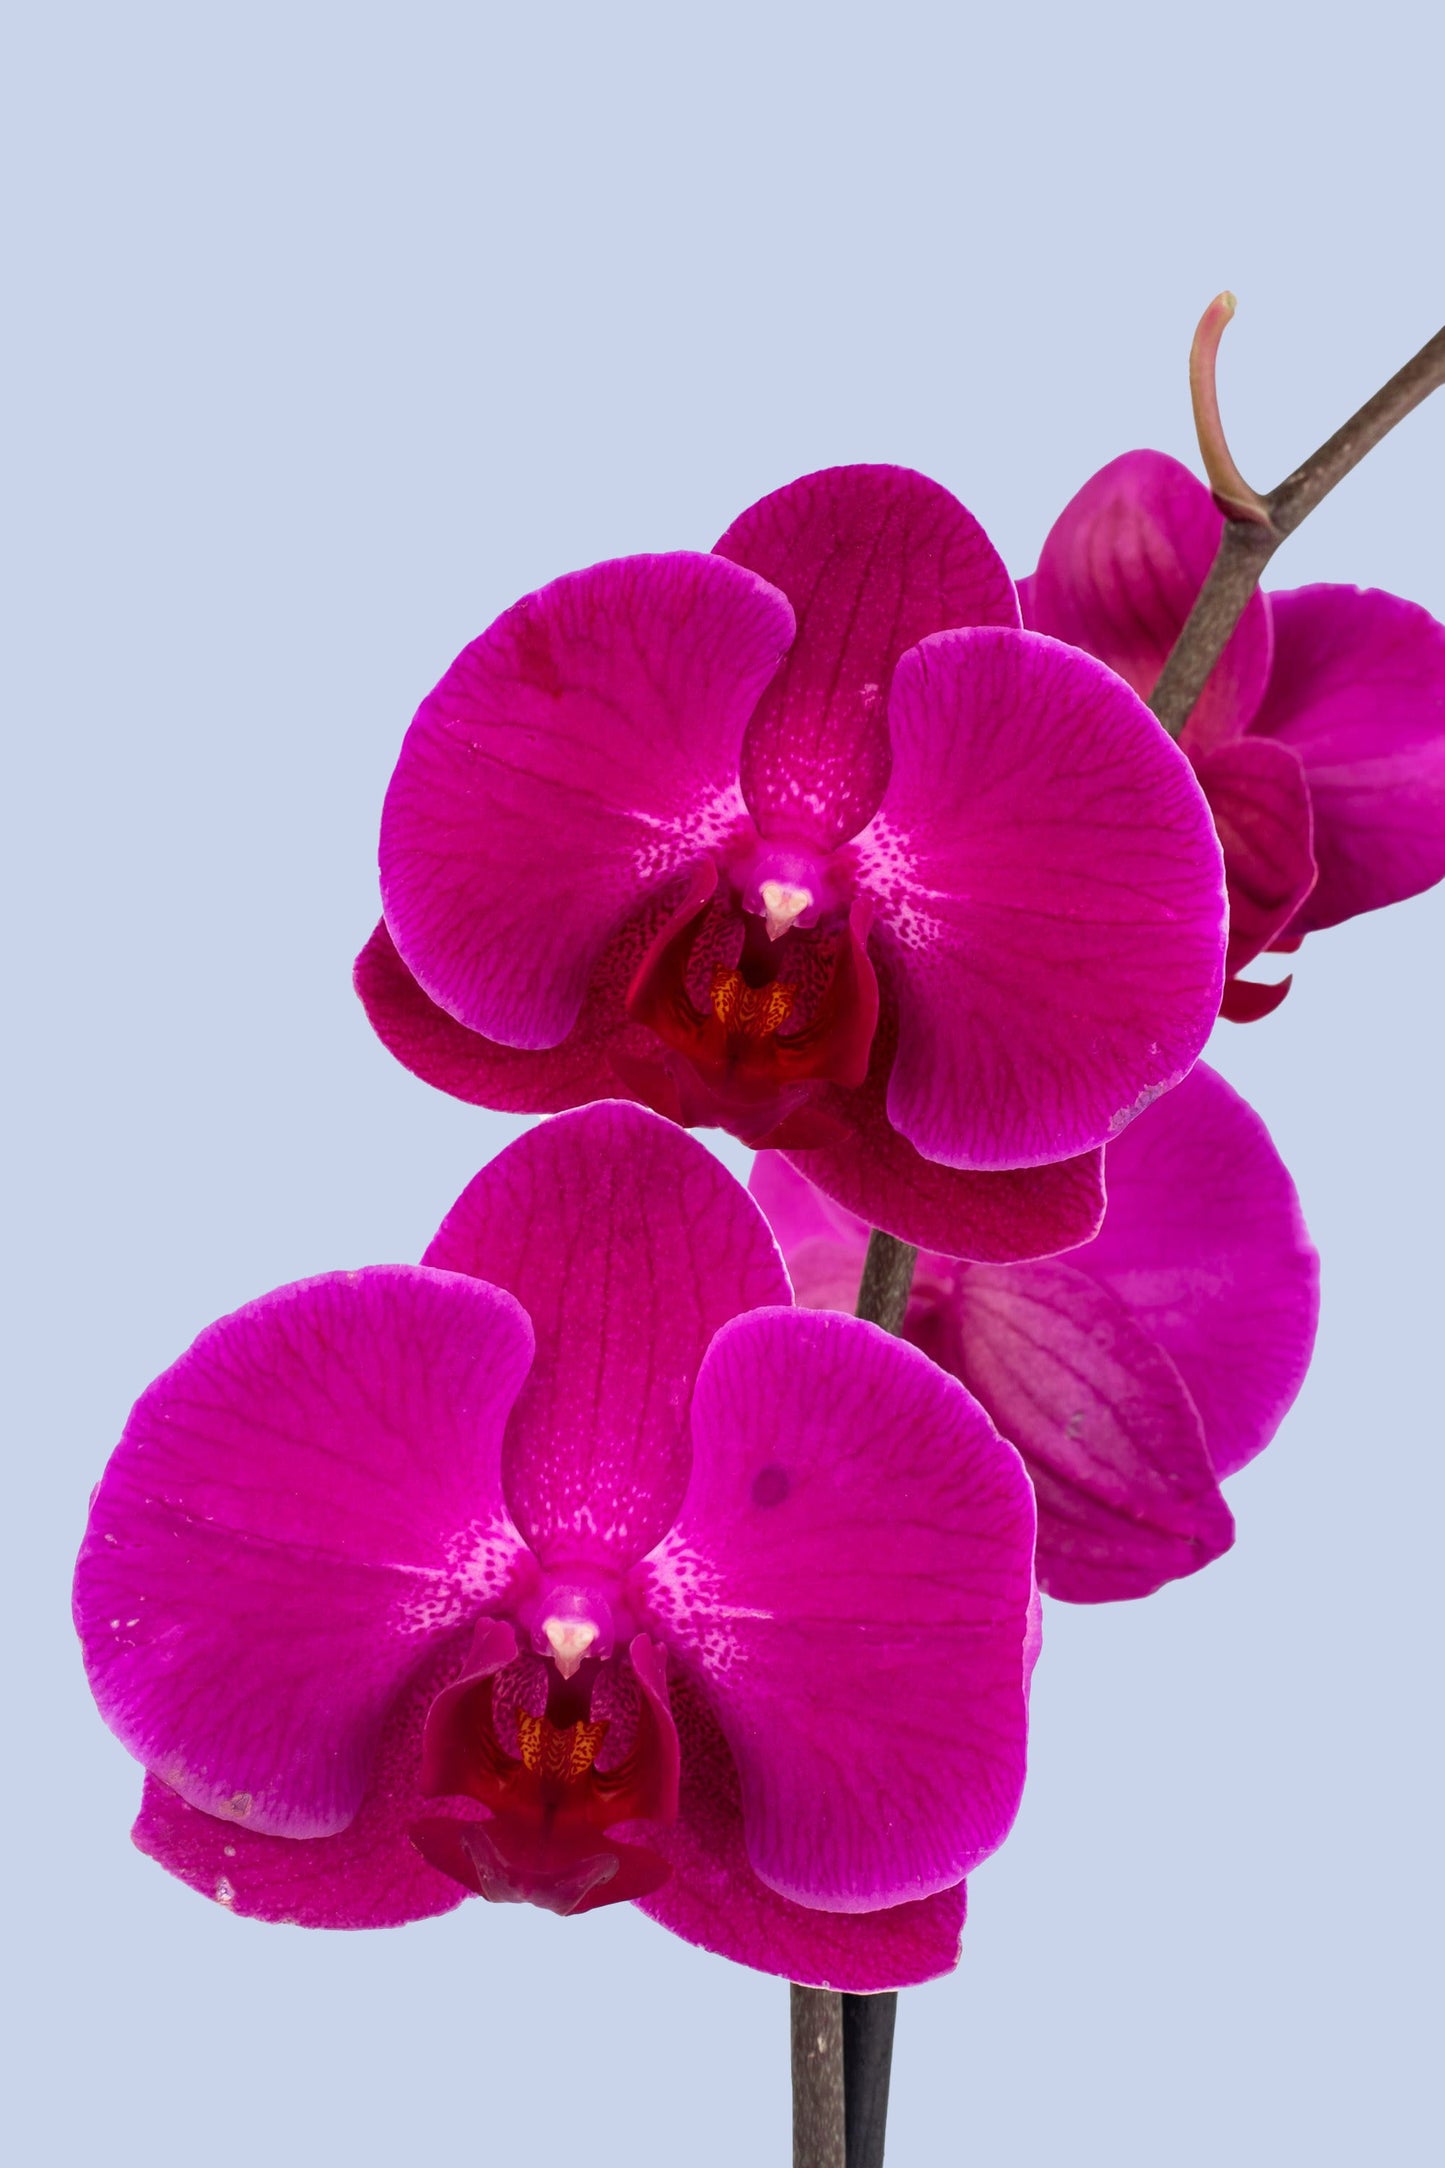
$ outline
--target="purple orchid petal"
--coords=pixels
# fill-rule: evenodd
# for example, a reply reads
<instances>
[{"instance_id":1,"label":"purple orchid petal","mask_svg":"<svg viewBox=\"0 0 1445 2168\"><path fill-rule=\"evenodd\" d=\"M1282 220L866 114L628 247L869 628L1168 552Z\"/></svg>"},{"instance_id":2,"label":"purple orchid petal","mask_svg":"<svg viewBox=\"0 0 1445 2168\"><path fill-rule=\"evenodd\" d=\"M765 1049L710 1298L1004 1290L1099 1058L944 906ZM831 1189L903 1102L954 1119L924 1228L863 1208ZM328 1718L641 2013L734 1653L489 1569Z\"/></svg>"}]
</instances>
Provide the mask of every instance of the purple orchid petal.
<instances>
[{"instance_id":1,"label":"purple orchid petal","mask_svg":"<svg viewBox=\"0 0 1445 2168\"><path fill-rule=\"evenodd\" d=\"M1089 656L1038 635L983 629L937 635L909 652L896 671L890 712L895 766L881 812L857 846L862 882L878 903L875 943L897 993L899 1045L887 1092L888 1119L930 1160L975 1169L1027 1166L1072 1157L1104 1142L1192 1066L1219 1009L1225 911L1220 850L1208 808L1185 759L1126 685Z\"/></svg>"},{"instance_id":2,"label":"purple orchid petal","mask_svg":"<svg viewBox=\"0 0 1445 2168\"><path fill-rule=\"evenodd\" d=\"M1318 1259L1308 1237L1293 1184L1259 1117L1217 1074L1202 1065L1107 1150L1105 1171L1110 1202L1101 1234L1068 1261L1116 1293L1139 1323L1170 1354L1198 1408L1217 1475L1226 1478L1268 1444L1300 1389L1312 1350L1318 1310Z\"/></svg>"},{"instance_id":3,"label":"purple orchid petal","mask_svg":"<svg viewBox=\"0 0 1445 2168\"><path fill-rule=\"evenodd\" d=\"M676 553L612 561L558 580L510 609L460 656L419 710L404 743L383 811L380 858L385 916L401 955L429 997L468 1028L519 1049L555 1047L573 1028L597 961L622 920L656 887L729 835L745 817L736 779L744 727L792 636L792 613L782 595L718 556Z\"/></svg>"},{"instance_id":4,"label":"purple orchid petal","mask_svg":"<svg viewBox=\"0 0 1445 2168\"><path fill-rule=\"evenodd\" d=\"M742 1964L804 1984L857 1993L885 1991L937 1977L957 1965L967 1897L962 1884L924 1899L868 1912L831 1911L791 1902L759 1879L748 1859L738 1778L733 1756L701 1692L685 1677L674 1681L671 1703L683 1744L683 1775L679 1818L651 1839L673 1870L670 1881L639 1903L644 1913L683 1939Z\"/></svg>"},{"instance_id":5,"label":"purple orchid petal","mask_svg":"<svg viewBox=\"0 0 1445 2168\"><path fill-rule=\"evenodd\" d=\"M280 1289L213 1325L139 1400L97 1490L76 1573L75 1612L97 1705L124 1745L192 1805L276 1837L324 1837L346 1828L364 1798L385 1719L403 1685L442 1635L507 1585L521 1547L502 1507L502 1428L532 1358L531 1328L511 1296L473 1280L400 1265L332 1275Z\"/></svg>"},{"instance_id":6,"label":"purple orchid petal","mask_svg":"<svg viewBox=\"0 0 1445 2168\"><path fill-rule=\"evenodd\" d=\"M811 474L767 496L741 515L715 547L718 554L750 569L786 595L797 617L797 636L785 662L762 697L743 743L742 781L745 798L763 834L800 838L824 852L859 832L875 814L887 784L891 759L886 713L892 674L901 654L927 634L964 625L1018 626L1018 609L1008 572L977 522L949 492L914 471L888 466L846 466Z\"/></svg>"},{"instance_id":7,"label":"purple orchid petal","mask_svg":"<svg viewBox=\"0 0 1445 2168\"><path fill-rule=\"evenodd\" d=\"M1211 809L1223 851L1229 904L1229 935L1225 970L1232 975L1263 951L1290 923L1314 885L1316 877L1310 795L1300 759L1289 747L1252 735L1223 745L1197 759L1196 773Z\"/></svg>"},{"instance_id":8,"label":"purple orchid petal","mask_svg":"<svg viewBox=\"0 0 1445 2168\"><path fill-rule=\"evenodd\" d=\"M1034 1483L1038 1510L1037 1574L1043 1592L1076 1603L1136 1598L1203 1567L1233 1542L1233 1520L1218 1489L1197 1410L1174 1364L1113 1293L1064 1260L1044 1263L969 1269L938 1320L947 1330L929 1350L979 1398L1000 1430L1020 1451Z\"/></svg>"},{"instance_id":9,"label":"purple orchid petal","mask_svg":"<svg viewBox=\"0 0 1445 2168\"><path fill-rule=\"evenodd\" d=\"M650 1561L650 1600L670 1643L700 1677L738 1764L748 1854L760 1879L794 1902L864 1912L948 1890L1001 1842L1018 1810L1027 1738L1023 1655L1033 1580L1034 1501L1021 1463L964 1391L914 1350L854 1318L767 1309L736 1320L713 1340L693 1393L693 1475L677 1525Z\"/></svg>"},{"instance_id":10,"label":"purple orchid petal","mask_svg":"<svg viewBox=\"0 0 1445 2168\"><path fill-rule=\"evenodd\" d=\"M360 1929L388 1927L450 1911L465 1899L465 1889L427 1864L408 1837L408 1827L430 1810L417 1785L422 1727L432 1697L455 1670L467 1646L469 1631L456 1638L403 1689L382 1727L370 1786L352 1823L335 1835L302 1840L266 1835L190 1806L156 1776L148 1774L133 1838L139 1849L187 1885L241 1916L311 1928Z\"/></svg>"},{"instance_id":11,"label":"purple orchid petal","mask_svg":"<svg viewBox=\"0 0 1445 2168\"><path fill-rule=\"evenodd\" d=\"M1037 571L1019 590L1025 625L1093 653L1148 699L1216 555L1224 521L1205 485L1180 463L1161 453L1141 449L1118 457L1093 476L1066 506L1045 540ZM1269 602L1256 590L1193 710L1184 736L1188 751L1203 751L1243 731L1259 707L1270 674L1271 630Z\"/></svg>"},{"instance_id":12,"label":"purple orchid petal","mask_svg":"<svg viewBox=\"0 0 1445 2168\"><path fill-rule=\"evenodd\" d=\"M557 1046L540 1051L508 1047L468 1029L429 999L401 959L382 920L355 961L354 985L378 1038L403 1065L425 1082L473 1104L510 1112L551 1113L619 1095L626 1063L656 1061L656 1045L650 1033L629 1023L624 1006L627 990L656 933L671 914L673 891L667 886L624 923L604 949L592 975L575 1026Z\"/></svg>"},{"instance_id":13,"label":"purple orchid petal","mask_svg":"<svg viewBox=\"0 0 1445 2168\"><path fill-rule=\"evenodd\" d=\"M1076 1260L955 1270L947 1256L922 1257L904 1334L970 1390L1023 1458L1034 1483L1038 1509L1037 1573L1045 1592L1069 1601L1090 1602L1141 1596L1208 1563L1232 1542L1232 1520L1220 1495L1197 1412L1175 1366L1111 1292L1076 1269ZM852 1310L867 1241L867 1227L818 1194L775 1154L761 1154L750 1185L783 1245L799 1305Z\"/></svg>"},{"instance_id":14,"label":"purple orchid petal","mask_svg":"<svg viewBox=\"0 0 1445 2168\"><path fill-rule=\"evenodd\" d=\"M889 1121L885 1099L898 1036L893 1004L889 1002L876 1038L868 1077L860 1089L829 1094L819 1109L834 1120L836 1134L830 1141L794 1147L777 1140L801 1175L862 1221L924 1249L991 1262L1053 1254L1089 1239L1101 1223L1104 1207L1102 1152L1097 1150L1041 1166L1014 1170L962 1171L925 1158Z\"/></svg>"},{"instance_id":15,"label":"purple orchid petal","mask_svg":"<svg viewBox=\"0 0 1445 2168\"><path fill-rule=\"evenodd\" d=\"M649 1111L618 1100L558 1117L525 1135L483 1169L453 1208L426 1254L427 1265L470 1274L510 1290L533 1321L536 1361L509 1424L504 1464L507 1500L519 1527L544 1564L560 1556L624 1568L653 1546L670 1525L686 1488L691 1461L686 1409L693 1379L717 1328L742 1311L791 1299L786 1274L766 1222L736 1181L701 1144Z\"/></svg>"},{"instance_id":16,"label":"purple orchid petal","mask_svg":"<svg viewBox=\"0 0 1445 2168\"><path fill-rule=\"evenodd\" d=\"M1235 977L1227 979L1221 997L1220 1016L1228 1021L1245 1023L1259 1020L1275 1011L1287 996L1293 983L1293 973L1275 983L1251 981Z\"/></svg>"},{"instance_id":17,"label":"purple orchid petal","mask_svg":"<svg viewBox=\"0 0 1445 2168\"><path fill-rule=\"evenodd\" d=\"M1421 892L1445 877L1445 627L1413 603L1376 590L1317 584L1273 596L1277 644L1269 692L1253 726L1257 733L1293 750L1302 760L1313 806L1318 883L1293 924L1294 933L1317 930Z\"/></svg>"}]
</instances>

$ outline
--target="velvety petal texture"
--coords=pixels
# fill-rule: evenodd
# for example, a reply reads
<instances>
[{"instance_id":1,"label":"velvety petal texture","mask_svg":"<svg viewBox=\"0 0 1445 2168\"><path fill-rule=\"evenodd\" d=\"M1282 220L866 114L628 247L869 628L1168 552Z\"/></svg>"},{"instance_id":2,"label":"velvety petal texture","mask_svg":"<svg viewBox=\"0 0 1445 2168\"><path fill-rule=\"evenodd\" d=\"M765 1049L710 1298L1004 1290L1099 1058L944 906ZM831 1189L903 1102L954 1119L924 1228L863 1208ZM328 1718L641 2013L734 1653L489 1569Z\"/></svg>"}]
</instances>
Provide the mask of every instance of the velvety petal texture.
<instances>
[{"instance_id":1,"label":"velvety petal texture","mask_svg":"<svg viewBox=\"0 0 1445 2168\"><path fill-rule=\"evenodd\" d=\"M536 1338L536 1359L508 1426L504 1472L507 1500L519 1527L540 1560L589 1559L622 1570L652 1547L672 1523L686 1487L691 1459L687 1406L693 1379L718 1328L745 1310L790 1300L786 1271L766 1221L747 1193L700 1143L658 1116L622 1101L558 1117L523 1136L482 1170L455 1205L426 1253L425 1264L508 1288L529 1316Z\"/></svg>"},{"instance_id":2,"label":"velvety petal texture","mask_svg":"<svg viewBox=\"0 0 1445 2168\"><path fill-rule=\"evenodd\" d=\"M701 1678L737 1764L748 1855L760 1879L795 1902L849 1912L896 1904L952 1888L1002 1841L1016 1813L1026 1762L1025 1644L1032 1593L1033 1497L1021 1463L966 1392L911 1348L854 1318L758 1310L724 1328L710 1347L693 1396L694 1471L678 1524L651 1560L650 1601L672 1645Z\"/></svg>"},{"instance_id":3,"label":"velvety petal texture","mask_svg":"<svg viewBox=\"0 0 1445 2168\"><path fill-rule=\"evenodd\" d=\"M1319 881L1294 922L1295 933L1318 929L1421 892L1445 877L1445 627L1416 605L1380 591L1320 584L1273 596L1277 649L1268 692L1254 731L1294 753L1302 763L1313 807Z\"/></svg>"},{"instance_id":4,"label":"velvety petal texture","mask_svg":"<svg viewBox=\"0 0 1445 2168\"><path fill-rule=\"evenodd\" d=\"M964 625L1019 625L1013 582L979 524L950 493L917 472L889 466L845 466L813 473L775 492L745 511L716 545L718 554L752 570L786 595L797 618L797 635L782 668L762 696L744 739L741 786L761 833L803 838L825 852L861 831L879 807L892 765L886 707L899 656L926 635Z\"/></svg>"},{"instance_id":5,"label":"velvety petal texture","mask_svg":"<svg viewBox=\"0 0 1445 2168\"><path fill-rule=\"evenodd\" d=\"M368 1790L387 1713L438 1639L507 1584L522 1548L501 1500L503 1426L533 1356L529 1322L507 1293L455 1275L402 1265L327 1276L280 1289L211 1326L138 1401L99 1487L76 1573L75 1614L100 1711L126 1746L190 1804L276 1837L320 1837L346 1828Z\"/></svg>"},{"instance_id":6,"label":"velvety petal texture","mask_svg":"<svg viewBox=\"0 0 1445 2168\"><path fill-rule=\"evenodd\" d=\"M1224 521L1205 485L1181 463L1160 452L1141 450L1122 455L1091 477L1060 514L1044 543L1036 573L1019 589L1025 624L1095 655L1148 699L1217 552ZM1189 719L1188 746L1203 750L1246 728L1263 696L1271 669L1272 635L1269 602L1256 590Z\"/></svg>"},{"instance_id":7,"label":"velvety petal texture","mask_svg":"<svg viewBox=\"0 0 1445 2168\"><path fill-rule=\"evenodd\" d=\"M744 727L793 636L792 612L778 591L717 556L681 552L612 561L558 580L514 606L464 651L420 709L404 744L383 813L380 854L385 919L406 965L432 1000L469 1028L518 1049L556 1047L576 1024L593 971L610 938L656 886L729 834L743 812L736 779Z\"/></svg>"},{"instance_id":8,"label":"velvety petal texture","mask_svg":"<svg viewBox=\"0 0 1445 2168\"><path fill-rule=\"evenodd\" d=\"M1221 855L1208 809L1185 759L1126 684L1086 655L1045 638L986 629L940 634L909 651L896 670L890 713L895 765L883 808L858 845L862 884L876 902L878 953L896 991L900 1038L886 1098L889 1121L927 1157L958 1168L1029 1166L1074 1156L1106 1141L1193 1065L1219 1007L1225 912Z\"/></svg>"},{"instance_id":9,"label":"velvety petal texture","mask_svg":"<svg viewBox=\"0 0 1445 2168\"><path fill-rule=\"evenodd\" d=\"M669 1882L639 1902L641 1911L686 1940L735 1961L803 1984L866 1994L913 1984L947 1973L957 1964L967 1896L962 1883L928 1898L867 1912L832 1911L795 1903L773 1890L755 1874L747 1853L739 1783L732 1753L702 1694L684 1676L673 1685L672 1705L682 1743L683 1774L679 1817L653 1840L673 1868Z\"/></svg>"}]
</instances>

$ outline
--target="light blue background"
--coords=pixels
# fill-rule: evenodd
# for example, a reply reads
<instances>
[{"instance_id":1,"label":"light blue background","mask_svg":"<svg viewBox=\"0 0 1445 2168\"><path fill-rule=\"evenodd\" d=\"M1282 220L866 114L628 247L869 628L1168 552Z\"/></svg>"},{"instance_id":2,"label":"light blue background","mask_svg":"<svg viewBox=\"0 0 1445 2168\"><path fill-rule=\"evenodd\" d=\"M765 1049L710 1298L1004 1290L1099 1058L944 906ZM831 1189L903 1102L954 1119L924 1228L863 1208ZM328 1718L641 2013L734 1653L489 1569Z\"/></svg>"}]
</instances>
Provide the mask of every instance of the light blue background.
<instances>
[{"instance_id":1,"label":"light blue background","mask_svg":"<svg viewBox=\"0 0 1445 2168\"><path fill-rule=\"evenodd\" d=\"M64 1615L86 1495L137 1391L217 1312L318 1268L415 1255L462 1183L516 1127L433 1095L383 1054L348 991L349 960L374 920L374 823L404 723L454 651L524 589L602 555L710 543L740 507L801 471L849 458L912 462L955 488L1022 572L1065 496L1113 453L1143 442L1191 455L1184 358L1198 311L1226 283L1242 297L1222 375L1240 465L1263 486L1277 479L1427 338L1440 319L1440 20L1416 5L832 5L112 5L47 4L12 17L6 73L10 712L15 746L6 882L12 1374L6 1528L7 1902L20 1918L4 2120L23 2163L731 2163L787 2159L784 1987L691 1951L625 1908L577 1924L479 1905L402 1933L330 1938L236 1922L167 1879L127 1844L139 1774L92 1715ZM1325 1255L1327 1298L1319 1364L1278 1444L1232 1487L1239 1547L1202 1577L1134 1607L1051 1611L1037 1691L1033 1780L1015 1837L977 1880L960 1973L905 2000L890 2155L895 2165L1425 2161L1438 2093L1437 1535L1440 1524L1441 897L1311 942L1292 998L1272 1022L1218 1034L1217 1060L1275 1126ZM1280 556L1277 580L1358 579L1444 607L1445 397L1379 450Z\"/></svg>"}]
</instances>

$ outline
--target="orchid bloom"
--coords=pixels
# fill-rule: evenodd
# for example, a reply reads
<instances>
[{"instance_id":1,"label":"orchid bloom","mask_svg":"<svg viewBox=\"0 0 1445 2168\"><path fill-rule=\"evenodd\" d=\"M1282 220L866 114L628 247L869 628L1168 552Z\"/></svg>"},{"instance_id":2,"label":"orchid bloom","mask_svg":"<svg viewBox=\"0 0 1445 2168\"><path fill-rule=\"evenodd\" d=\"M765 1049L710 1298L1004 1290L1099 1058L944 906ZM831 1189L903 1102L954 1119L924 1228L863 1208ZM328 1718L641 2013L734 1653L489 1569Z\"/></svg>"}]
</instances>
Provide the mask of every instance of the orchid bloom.
<instances>
[{"instance_id":1,"label":"orchid bloom","mask_svg":"<svg viewBox=\"0 0 1445 2168\"><path fill-rule=\"evenodd\" d=\"M1008 572L976 522L946 490L904 469L850 466L805 477L746 511L712 552L618 559L560 579L506 611L451 667L412 722L387 797L379 845L384 919L357 963L357 986L379 1036L412 1071L466 1100L513 1111L553 1111L622 1092L681 1123L718 1125L752 1144L784 1149L827 1192L901 1238L928 1243L945 1226L979 1258L1044 1254L1088 1237L1101 1213L1098 1147L1192 1066L1218 1008L1225 917L1218 843L1188 765L1121 679L1077 651L1023 631Z\"/></svg>"},{"instance_id":2,"label":"orchid bloom","mask_svg":"<svg viewBox=\"0 0 1445 2168\"><path fill-rule=\"evenodd\" d=\"M1078 1603L1137 1597L1201 1568L1233 1543L1233 1522L1218 1485L1264 1449L1300 1390L1311 1353L1317 1316L1317 1265L1291 1180L1256 1113L1203 1064L1105 1150L1108 1209L1099 1237L1062 1258L1003 1266L971 1265L938 1255L919 1258L904 1335L967 1386L1021 1453L1034 1483L1038 1509L1037 1575L1044 1592ZM783 1246L800 1303L852 1311L868 1231L771 1153L758 1156L751 1183Z\"/></svg>"},{"instance_id":3,"label":"orchid bloom","mask_svg":"<svg viewBox=\"0 0 1445 2168\"><path fill-rule=\"evenodd\" d=\"M871 1325L797 1311L771 1231L748 1194L699 1143L646 1110L616 1101L562 1116L526 1134L476 1177L417 1266L381 1266L285 1286L212 1326L140 1399L98 1487L76 1575L76 1615L100 1712L148 1772L136 1842L177 1876L241 1914L333 1928L391 1925L451 1909L469 1893L574 1914L627 1898L688 1940L801 1981L869 1990L929 1977L956 1963L966 1875L1007 1834L1023 1785L1028 1677L1037 1644L1033 1501L1022 1463L959 1384Z\"/></svg>"},{"instance_id":4,"label":"orchid bloom","mask_svg":"<svg viewBox=\"0 0 1445 2168\"><path fill-rule=\"evenodd\" d=\"M1255 592L1188 720L1181 741L1213 811L1224 852L1230 907L1228 977L1221 1009L1233 1021L1252 1021L1279 1006L1292 981L1263 986L1235 975L1263 950L1295 951L1305 935L1424 891L1445 877L1445 628L1417 605L1378 590L1319 584L1271 595ZM1025 622L1099 657L1147 698L1210 570L1224 523L1207 487L1177 461L1161 453L1136 450L1103 467L1071 500L1045 540L1037 571L1019 589Z\"/></svg>"}]
</instances>

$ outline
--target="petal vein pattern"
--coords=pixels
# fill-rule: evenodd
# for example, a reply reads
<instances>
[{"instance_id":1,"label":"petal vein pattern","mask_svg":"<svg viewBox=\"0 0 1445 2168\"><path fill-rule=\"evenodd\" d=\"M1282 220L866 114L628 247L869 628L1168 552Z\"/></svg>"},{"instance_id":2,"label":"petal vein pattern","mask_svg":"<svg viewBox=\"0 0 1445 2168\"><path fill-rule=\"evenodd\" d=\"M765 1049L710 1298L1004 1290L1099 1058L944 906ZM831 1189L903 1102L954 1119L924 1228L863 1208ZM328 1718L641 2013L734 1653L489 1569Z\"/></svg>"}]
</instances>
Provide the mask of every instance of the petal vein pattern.
<instances>
[{"instance_id":1,"label":"petal vein pattern","mask_svg":"<svg viewBox=\"0 0 1445 2168\"><path fill-rule=\"evenodd\" d=\"M745 815L737 776L746 721L793 636L792 611L775 588L717 557L681 552L613 561L560 579L507 612L461 655L419 711L404 744L383 812L380 855L385 920L406 966L433 1001L470 1029L514 1048L543 1049L560 1043L577 1019L592 972L608 940L653 885L723 842Z\"/></svg>"},{"instance_id":2,"label":"petal vein pattern","mask_svg":"<svg viewBox=\"0 0 1445 2168\"><path fill-rule=\"evenodd\" d=\"M139 1400L98 1490L76 1574L75 1607L97 1704L124 1744L192 1805L280 1837L322 1837L345 1827L361 1804L386 1716L404 1682L439 1638L506 1584L522 1552L501 1500L502 1427L532 1357L527 1318L502 1291L421 1267L377 1267L287 1286L212 1326Z\"/></svg>"},{"instance_id":3,"label":"petal vein pattern","mask_svg":"<svg viewBox=\"0 0 1445 2168\"><path fill-rule=\"evenodd\" d=\"M672 1644L702 1679L737 1763L749 1857L761 1880L796 1902L853 1911L921 1898L954 1885L1007 1834L1022 1786L1026 1729L1025 1639L1032 1588L1033 1499L1021 1464L968 1395L916 1352L854 1319L760 1310L723 1328L707 1354L693 1399L693 1478L676 1529L647 1562L648 1599Z\"/></svg>"},{"instance_id":4,"label":"petal vein pattern","mask_svg":"<svg viewBox=\"0 0 1445 2168\"><path fill-rule=\"evenodd\" d=\"M902 658L893 685L894 774L880 813L856 845L862 886L877 904L879 953L898 996L898 1052L886 1094L889 1119L925 1156L957 1168L1039 1166L1101 1145L1192 1066L1217 1012L1222 976L1225 906L1222 861L1209 810L1187 763L1130 690L1089 658L1050 639L986 629L935 635Z\"/></svg>"}]
</instances>

